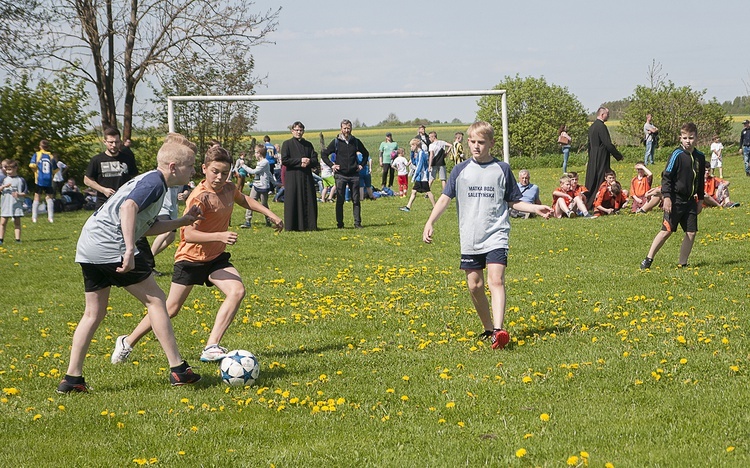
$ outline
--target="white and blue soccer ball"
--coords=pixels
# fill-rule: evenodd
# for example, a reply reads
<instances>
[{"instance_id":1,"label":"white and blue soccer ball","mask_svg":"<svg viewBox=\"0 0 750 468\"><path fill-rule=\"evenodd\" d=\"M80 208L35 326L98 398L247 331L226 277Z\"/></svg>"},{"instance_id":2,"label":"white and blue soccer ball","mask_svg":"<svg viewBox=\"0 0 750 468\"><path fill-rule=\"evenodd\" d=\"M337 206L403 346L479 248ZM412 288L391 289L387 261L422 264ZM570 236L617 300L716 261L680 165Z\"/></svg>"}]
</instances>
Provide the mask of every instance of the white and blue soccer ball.
<instances>
[{"instance_id":1,"label":"white and blue soccer ball","mask_svg":"<svg viewBox=\"0 0 750 468\"><path fill-rule=\"evenodd\" d=\"M234 350L227 353L220 363L220 373L223 382L231 386L241 386L252 385L258 377L260 372L260 366L257 358L251 352L244 350Z\"/></svg>"}]
</instances>

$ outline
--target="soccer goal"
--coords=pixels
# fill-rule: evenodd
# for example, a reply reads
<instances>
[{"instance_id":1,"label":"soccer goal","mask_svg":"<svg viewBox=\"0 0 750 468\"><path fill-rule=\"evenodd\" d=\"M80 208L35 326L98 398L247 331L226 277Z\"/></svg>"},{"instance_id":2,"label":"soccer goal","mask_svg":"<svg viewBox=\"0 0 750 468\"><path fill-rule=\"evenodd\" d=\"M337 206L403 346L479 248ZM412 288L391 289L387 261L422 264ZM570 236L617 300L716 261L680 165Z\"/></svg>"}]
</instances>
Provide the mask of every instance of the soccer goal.
<instances>
[{"instance_id":1,"label":"soccer goal","mask_svg":"<svg viewBox=\"0 0 750 468\"><path fill-rule=\"evenodd\" d=\"M296 101L351 100L394 99L436 98L463 97L501 95L501 108L503 157L505 162L509 163L508 121L507 116L507 90L475 90L471 91L414 92L374 93L326 94L269 95L238 95L216 96L168 96L168 124L170 133L175 131L174 114L174 102L204 101L250 101L254 102L273 101Z\"/></svg>"}]
</instances>

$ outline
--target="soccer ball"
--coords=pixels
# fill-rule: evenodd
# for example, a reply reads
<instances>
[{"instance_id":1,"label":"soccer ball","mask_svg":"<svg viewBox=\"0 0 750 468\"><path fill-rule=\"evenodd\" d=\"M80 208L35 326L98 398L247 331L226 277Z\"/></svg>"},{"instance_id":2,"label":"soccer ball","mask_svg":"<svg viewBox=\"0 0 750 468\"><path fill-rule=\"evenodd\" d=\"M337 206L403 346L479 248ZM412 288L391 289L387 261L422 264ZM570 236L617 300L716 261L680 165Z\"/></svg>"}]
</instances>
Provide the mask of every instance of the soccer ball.
<instances>
[{"instance_id":1,"label":"soccer ball","mask_svg":"<svg viewBox=\"0 0 750 468\"><path fill-rule=\"evenodd\" d=\"M244 350L234 350L227 353L220 363L220 373L223 382L231 386L239 386L252 385L258 377L260 372L260 366L256 357L248 351Z\"/></svg>"}]
</instances>

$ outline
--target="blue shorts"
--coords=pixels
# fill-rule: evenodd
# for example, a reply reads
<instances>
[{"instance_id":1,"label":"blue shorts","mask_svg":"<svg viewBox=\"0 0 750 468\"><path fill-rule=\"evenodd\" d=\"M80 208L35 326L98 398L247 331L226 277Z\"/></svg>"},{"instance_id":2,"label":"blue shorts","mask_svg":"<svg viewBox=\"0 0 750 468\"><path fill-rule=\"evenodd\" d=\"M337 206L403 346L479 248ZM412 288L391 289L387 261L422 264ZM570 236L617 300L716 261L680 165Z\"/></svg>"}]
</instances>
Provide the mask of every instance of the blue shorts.
<instances>
[{"instance_id":1,"label":"blue shorts","mask_svg":"<svg viewBox=\"0 0 750 468\"><path fill-rule=\"evenodd\" d=\"M483 254L461 254L460 269L465 270L481 270L485 269L488 263L507 265L507 258L508 248L499 248Z\"/></svg>"}]
</instances>

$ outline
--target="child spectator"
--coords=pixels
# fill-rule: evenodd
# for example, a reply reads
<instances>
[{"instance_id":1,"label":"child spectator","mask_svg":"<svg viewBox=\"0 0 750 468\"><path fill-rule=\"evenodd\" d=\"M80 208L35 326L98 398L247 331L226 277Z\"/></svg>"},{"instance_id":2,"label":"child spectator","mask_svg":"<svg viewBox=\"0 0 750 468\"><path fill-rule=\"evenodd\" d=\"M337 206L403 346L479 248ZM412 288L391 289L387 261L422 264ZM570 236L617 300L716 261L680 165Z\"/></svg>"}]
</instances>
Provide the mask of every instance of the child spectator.
<instances>
[{"instance_id":1,"label":"child spectator","mask_svg":"<svg viewBox=\"0 0 750 468\"><path fill-rule=\"evenodd\" d=\"M509 208L532 213L548 218L553 210L549 206L532 204L520 201L521 195L509 165L492 157L490 151L495 144L493 127L487 122L475 122L467 131L469 148L472 158L454 167L446 187L432 211L423 231L423 241L430 244L433 240L434 224L446 210L452 198L457 198L461 256L460 265L466 274L467 284L475 308L484 328L482 338L490 338L492 349L502 349L510 340L510 334L504 329L505 303L505 270L507 265L510 229ZM492 310L486 296L484 273L486 267L488 271L487 283L492 297Z\"/></svg>"},{"instance_id":2,"label":"child spectator","mask_svg":"<svg viewBox=\"0 0 750 468\"><path fill-rule=\"evenodd\" d=\"M243 163L243 165L240 169L249 175L253 175L254 179L251 190L250 197L255 200L260 202L264 207L268 208L268 195L271 191L273 175L270 168L270 165L266 157L267 153L267 146L258 144L255 148L254 153L256 164L255 168L251 168ZM247 209L245 215L245 223L239 227L243 228L250 228L253 214L253 210ZM266 226L271 226L271 222L268 216L266 216Z\"/></svg>"},{"instance_id":3,"label":"child spectator","mask_svg":"<svg viewBox=\"0 0 750 468\"><path fill-rule=\"evenodd\" d=\"M661 231L655 236L647 255L640 265L640 269L649 269L656 254L679 225L685 233L680 250L678 266L686 268L698 228L697 223L698 215L702 208L704 197L704 178L706 163L704 154L695 148L697 136L697 126L691 122L682 125L680 133L680 147L674 150L668 161L662 176L662 186L664 218L662 224Z\"/></svg>"},{"instance_id":4,"label":"child spectator","mask_svg":"<svg viewBox=\"0 0 750 468\"><path fill-rule=\"evenodd\" d=\"M81 265L84 279L86 309L74 332L69 362L66 375L57 387L57 393L86 392L90 391L82 375L84 360L95 331L106 316L111 286L123 287L146 307L156 335L167 357L170 368L170 381L173 387L198 382L200 378L180 355L165 304L164 294L157 284L144 254L136 249L135 241L147 234L154 235L196 222L201 213L198 207L188 210L182 218L172 221L162 221L156 219L169 186L185 185L194 173L195 153L186 146L174 143L162 145L157 154L157 169L133 178L108 198L107 202L86 221L78 241L75 260Z\"/></svg>"},{"instance_id":5,"label":"child spectator","mask_svg":"<svg viewBox=\"0 0 750 468\"><path fill-rule=\"evenodd\" d=\"M321 191L321 202L333 202L333 197L335 193L335 179L332 168L326 164L321 158L319 162L320 164L320 174L322 181L323 185L323 189Z\"/></svg>"},{"instance_id":6,"label":"child spectator","mask_svg":"<svg viewBox=\"0 0 750 468\"><path fill-rule=\"evenodd\" d=\"M449 149L451 158L455 165L465 160L463 144L462 143L464 135L463 132L456 132L454 136L454 141Z\"/></svg>"},{"instance_id":7,"label":"child spectator","mask_svg":"<svg viewBox=\"0 0 750 468\"><path fill-rule=\"evenodd\" d=\"M7 222L12 217L14 224L14 234L16 242L21 242L21 219L23 216L23 200L26 195L27 187L25 180L17 174L18 168L18 162L10 159L6 159L2 161L2 166L5 176L0 187L0 245L3 244Z\"/></svg>"},{"instance_id":8,"label":"child spectator","mask_svg":"<svg viewBox=\"0 0 750 468\"><path fill-rule=\"evenodd\" d=\"M581 201L577 202L577 206L582 207L579 203L583 203L582 208L578 210L577 215L582 216L587 218L591 218L592 216L586 208L586 201L587 201L585 193L588 192L586 187L578 184L579 179L578 172L572 171L567 173L570 180L570 191L568 192L574 199L577 198Z\"/></svg>"},{"instance_id":9,"label":"child spectator","mask_svg":"<svg viewBox=\"0 0 750 468\"><path fill-rule=\"evenodd\" d=\"M704 195L704 201L703 203L705 207L725 207L730 208L739 207L741 203L735 203L730 200L728 187L731 182L713 176L710 168L707 167L705 172Z\"/></svg>"},{"instance_id":10,"label":"child spectator","mask_svg":"<svg viewBox=\"0 0 750 468\"><path fill-rule=\"evenodd\" d=\"M571 189L569 176L564 175L559 178L559 187L553 191L553 201L554 215L556 218L560 218L564 217L573 218L577 216L576 209L576 203L573 197L568 193Z\"/></svg>"},{"instance_id":11,"label":"child spectator","mask_svg":"<svg viewBox=\"0 0 750 468\"><path fill-rule=\"evenodd\" d=\"M245 152L240 152L239 156L233 168L231 176L235 177L237 181L237 187L240 192L244 191L244 186L246 182L246 178L248 174L242 167L246 165Z\"/></svg>"},{"instance_id":12,"label":"child spectator","mask_svg":"<svg viewBox=\"0 0 750 468\"><path fill-rule=\"evenodd\" d=\"M40 194L44 193L46 198L46 208L49 223L54 223L54 197L55 191L53 187L53 177L55 172L57 172L57 162L55 158L49 151L49 142L46 140L41 140L39 146L39 150L32 155L29 166L34 175L36 186L32 207L32 222L37 223L37 214L40 201Z\"/></svg>"},{"instance_id":13,"label":"child spectator","mask_svg":"<svg viewBox=\"0 0 750 468\"><path fill-rule=\"evenodd\" d=\"M186 210L199 210L204 216L194 224L181 230L181 239L175 255L174 271L166 307L170 318L178 314L194 286L199 284L214 285L226 295L216 315L214 324L200 358L203 363L222 360L228 350L220 346L220 341L232 322L245 294L245 288L239 273L230 261L230 254L225 251L227 245L234 245L238 238L237 232L227 230L234 204L262 213L271 219L279 232L283 229L283 221L270 210L254 199L239 192L234 184L227 181L232 165L231 155L222 147L212 147L207 151L202 168L206 178L191 193L186 203ZM111 358L113 364L124 362L132 352L132 346L151 330L151 320L146 316L130 334L118 337ZM256 153L264 162L266 154Z\"/></svg>"},{"instance_id":14,"label":"child spectator","mask_svg":"<svg viewBox=\"0 0 750 468\"><path fill-rule=\"evenodd\" d=\"M398 148L396 156L392 163L397 172L397 177L399 188L399 197L405 197L408 190L408 177L410 162L405 157L405 152L403 148Z\"/></svg>"},{"instance_id":15,"label":"child spectator","mask_svg":"<svg viewBox=\"0 0 750 468\"><path fill-rule=\"evenodd\" d=\"M652 188L646 192L645 196L648 200L639 211L636 212L637 214L650 212L655 206L661 206L663 200L663 196L661 192L661 186L657 186Z\"/></svg>"},{"instance_id":16,"label":"child spectator","mask_svg":"<svg viewBox=\"0 0 750 468\"><path fill-rule=\"evenodd\" d=\"M619 214L619 211L627 204L627 198L619 182L613 181L611 184L601 187L597 194L594 204L595 212L595 216L614 214Z\"/></svg>"},{"instance_id":17,"label":"child spectator","mask_svg":"<svg viewBox=\"0 0 750 468\"><path fill-rule=\"evenodd\" d=\"M713 141L710 147L711 152L711 156L710 163L711 174L714 175L715 169L718 168L719 170L719 178L723 178L723 156L722 158L723 145L720 141L720 137L716 134L713 138Z\"/></svg>"},{"instance_id":18,"label":"child spectator","mask_svg":"<svg viewBox=\"0 0 750 468\"><path fill-rule=\"evenodd\" d=\"M631 212L635 213L642 212L642 208L648 201L646 194L651 188L652 180L652 173L643 163L639 162L635 166L637 173L635 177L631 180L630 189L630 197L632 200Z\"/></svg>"},{"instance_id":19,"label":"child spectator","mask_svg":"<svg viewBox=\"0 0 750 468\"><path fill-rule=\"evenodd\" d=\"M429 155L426 151L422 149L422 143L420 139L415 138L410 141L410 146L411 150L414 155L413 159L416 163L413 179L414 183L410 198L406 206L400 208L401 211L409 212L418 192L426 194L434 208L435 200L433 195L430 190L429 179L430 179L429 160Z\"/></svg>"}]
</instances>

